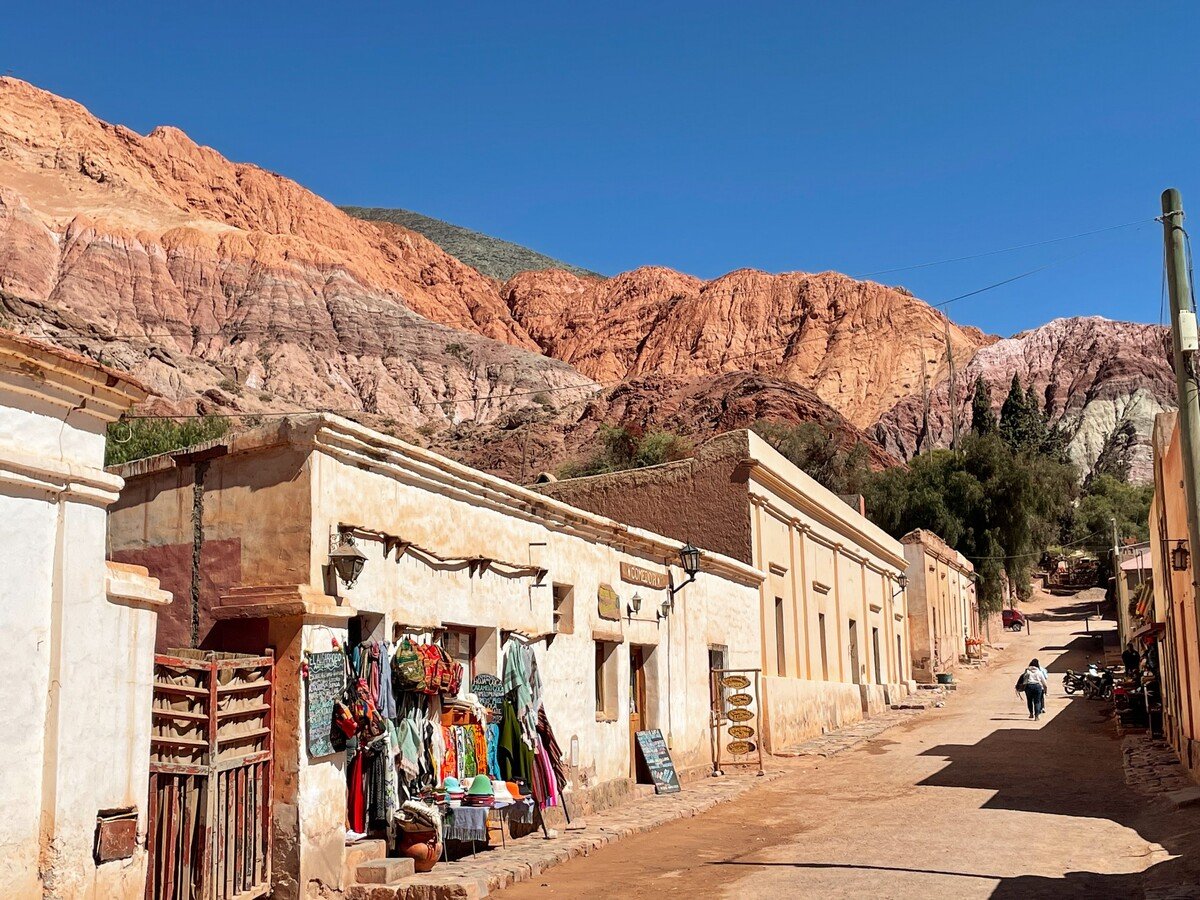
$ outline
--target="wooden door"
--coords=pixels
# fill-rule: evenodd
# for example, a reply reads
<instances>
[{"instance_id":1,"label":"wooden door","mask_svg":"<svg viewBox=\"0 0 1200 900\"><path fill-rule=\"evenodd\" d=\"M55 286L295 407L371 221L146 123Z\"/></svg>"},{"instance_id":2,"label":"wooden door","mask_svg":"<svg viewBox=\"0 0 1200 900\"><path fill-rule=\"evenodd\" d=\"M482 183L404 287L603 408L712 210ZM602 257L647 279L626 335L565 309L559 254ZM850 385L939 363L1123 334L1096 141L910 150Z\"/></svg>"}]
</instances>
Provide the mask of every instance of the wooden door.
<instances>
[{"instance_id":1,"label":"wooden door","mask_svg":"<svg viewBox=\"0 0 1200 900\"><path fill-rule=\"evenodd\" d=\"M647 725L646 710L645 658L643 647L631 645L630 654L629 726L630 732L630 776L636 781L641 781L643 773L647 782L649 781L649 772L643 772L644 766L640 765L635 736L638 731L644 730Z\"/></svg>"}]
</instances>

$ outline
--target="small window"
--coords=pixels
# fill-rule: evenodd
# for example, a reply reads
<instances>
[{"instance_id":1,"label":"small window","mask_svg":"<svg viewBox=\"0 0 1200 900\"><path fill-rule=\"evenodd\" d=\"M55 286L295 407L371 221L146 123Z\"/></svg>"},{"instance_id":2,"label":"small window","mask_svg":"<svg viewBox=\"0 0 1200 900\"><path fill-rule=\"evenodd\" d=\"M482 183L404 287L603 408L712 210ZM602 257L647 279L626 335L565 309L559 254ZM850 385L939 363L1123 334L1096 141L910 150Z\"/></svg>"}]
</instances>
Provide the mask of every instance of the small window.
<instances>
[{"instance_id":1,"label":"small window","mask_svg":"<svg viewBox=\"0 0 1200 900\"><path fill-rule=\"evenodd\" d=\"M553 587L553 629L555 633L566 634L573 634L573 586L555 583Z\"/></svg>"},{"instance_id":2,"label":"small window","mask_svg":"<svg viewBox=\"0 0 1200 900\"><path fill-rule=\"evenodd\" d=\"M475 675L475 630L450 626L445 631L443 645L448 655L463 666L462 692L469 690Z\"/></svg>"},{"instance_id":3,"label":"small window","mask_svg":"<svg viewBox=\"0 0 1200 900\"><path fill-rule=\"evenodd\" d=\"M708 656L710 672L723 670L728 668L728 647L723 645L710 645L708 649ZM717 694L714 700L721 722L725 721L728 708L727 698L733 690L720 684L720 679L724 677L723 673L718 677L715 689Z\"/></svg>"},{"instance_id":4,"label":"small window","mask_svg":"<svg viewBox=\"0 0 1200 900\"><path fill-rule=\"evenodd\" d=\"M595 641L595 683L596 715L597 721L615 721L617 717L617 665L618 655L615 651L618 645L612 642Z\"/></svg>"}]
</instances>

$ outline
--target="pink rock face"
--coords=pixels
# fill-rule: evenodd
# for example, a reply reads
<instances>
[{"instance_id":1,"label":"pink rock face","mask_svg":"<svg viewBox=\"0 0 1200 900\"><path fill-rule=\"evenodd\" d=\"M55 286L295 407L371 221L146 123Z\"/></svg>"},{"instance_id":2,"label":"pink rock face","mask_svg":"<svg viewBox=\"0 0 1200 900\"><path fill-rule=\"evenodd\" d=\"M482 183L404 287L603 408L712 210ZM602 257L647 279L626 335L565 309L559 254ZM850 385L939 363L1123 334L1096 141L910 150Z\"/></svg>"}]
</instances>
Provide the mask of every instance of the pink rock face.
<instances>
[{"instance_id":1,"label":"pink rock face","mask_svg":"<svg viewBox=\"0 0 1200 900\"><path fill-rule=\"evenodd\" d=\"M1033 385L1052 422L1060 422L1069 430L1071 458L1086 472L1106 442L1126 421L1133 426L1138 436L1132 476L1140 481L1149 477L1151 461L1148 440L1154 416L1164 409L1175 408L1176 398L1168 329L1157 326L1113 321L1098 317L1056 319L1038 328L982 348L962 367L956 381L959 428L964 434L970 427L970 405L975 379L981 376L991 389L994 410L997 415L1016 373L1025 387ZM916 451L922 416L922 399L918 396L904 399L882 416L870 433L891 453L907 458ZM929 415L930 443L934 446L949 446L952 430L948 382L942 382L931 390Z\"/></svg>"},{"instance_id":2,"label":"pink rock face","mask_svg":"<svg viewBox=\"0 0 1200 900\"><path fill-rule=\"evenodd\" d=\"M262 411L310 407L373 412L412 425L443 425L471 417L486 421L529 403L531 388L581 388L578 397L590 396L590 379L539 353L536 344L512 318L494 283L412 231L354 220L294 182L252 166L232 163L173 128L159 128L146 137L96 119L80 106L9 77L0 79L0 302L19 328L135 370L159 394L158 409Z\"/></svg>"},{"instance_id":3,"label":"pink rock face","mask_svg":"<svg viewBox=\"0 0 1200 900\"><path fill-rule=\"evenodd\" d=\"M931 307L904 291L830 272L770 274L741 269L709 282L651 266L605 280L582 278L560 271L522 273L504 285L504 297L513 315L545 352L606 383L653 374L695 377L735 371L755 371L803 385L856 426L866 428L897 401L920 390L923 370L935 382L946 375L946 332L956 356L969 358L977 348L991 341L976 329L956 326Z\"/></svg>"},{"instance_id":4,"label":"pink rock face","mask_svg":"<svg viewBox=\"0 0 1200 900\"><path fill-rule=\"evenodd\" d=\"M1095 320L1062 320L1005 342L957 325L906 291L827 272L770 274L742 269L708 282L661 267L647 267L604 280L554 270L522 273L501 286L404 227L354 219L287 178L227 159L167 126L146 136L95 119L84 107L12 78L0 78L0 323L134 373L157 393L148 412L277 412L324 409L351 414L516 478L592 449L600 422L669 428L698 439L763 418L827 422L847 445L871 429L872 462L886 466L914 451L923 384L931 385L934 440L948 441L946 340L961 373L960 393L982 372L1000 404L1013 370L1032 377L1054 413L1076 428L1073 453L1093 460L1110 431L1129 420L1144 437L1153 412L1173 401L1160 330Z\"/></svg>"}]
</instances>

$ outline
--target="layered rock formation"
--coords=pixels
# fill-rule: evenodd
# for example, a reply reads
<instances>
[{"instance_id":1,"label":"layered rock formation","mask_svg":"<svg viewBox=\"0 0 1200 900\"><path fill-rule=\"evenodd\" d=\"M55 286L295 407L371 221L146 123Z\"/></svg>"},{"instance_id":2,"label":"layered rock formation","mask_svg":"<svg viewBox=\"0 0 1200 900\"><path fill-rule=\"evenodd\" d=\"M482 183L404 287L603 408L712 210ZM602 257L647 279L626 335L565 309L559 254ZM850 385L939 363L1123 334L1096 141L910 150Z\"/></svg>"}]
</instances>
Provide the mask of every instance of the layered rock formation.
<instances>
[{"instance_id":1,"label":"layered rock formation","mask_svg":"<svg viewBox=\"0 0 1200 900\"><path fill-rule=\"evenodd\" d=\"M873 463L884 466L914 452L923 409L922 389L931 386L931 442L949 441L946 378L953 358L961 394L982 373L1000 404L1013 370L1030 379L1075 432L1072 450L1084 465L1091 461L1112 430L1129 421L1145 436L1151 415L1173 396L1160 330L1095 320L1063 320L1005 342L956 325L906 291L839 275L735 271L710 282L653 266L608 279L554 269L521 272L502 284L450 255L426 237L390 222L355 219L286 178L226 159L172 127L144 135L102 122L78 105L11 78L0 78L0 324L132 371L157 392L147 411L277 413L320 408L349 414L516 477L589 450L601 422L668 428L698 438L762 418L827 422L841 442L872 441Z\"/></svg>"},{"instance_id":2,"label":"layered rock formation","mask_svg":"<svg viewBox=\"0 0 1200 900\"><path fill-rule=\"evenodd\" d=\"M567 398L591 395L590 379L537 352L537 346L511 317L493 282L443 252L428 239L395 226L355 220L293 182L250 165L232 163L173 128L158 128L147 137L99 121L80 106L8 77L0 80L0 284L10 325L131 368L159 394L160 409L265 411L315 407L373 412L415 425L452 423L468 417L485 421L528 403L533 389L551 389Z\"/></svg>"},{"instance_id":3,"label":"layered rock formation","mask_svg":"<svg viewBox=\"0 0 1200 900\"><path fill-rule=\"evenodd\" d=\"M771 274L743 269L707 282L663 268L647 267L606 280L583 278L560 271L531 272L516 276L504 286L504 298L515 319L546 353L565 361L591 377L607 383L654 374L693 377L743 370L765 373L809 388L823 401L858 427L867 427L896 402L920 390L923 378L939 381L948 373L947 338L955 358L964 362L991 340L976 329L957 327L936 310L906 292L832 272Z\"/></svg>"},{"instance_id":4,"label":"layered rock formation","mask_svg":"<svg viewBox=\"0 0 1200 900\"><path fill-rule=\"evenodd\" d=\"M970 399L977 376L989 386L996 413L1007 395L1014 373L1026 387L1032 384L1052 422L1063 424L1071 438L1069 450L1074 462L1086 473L1106 443L1128 422L1138 435L1133 457L1133 478L1148 479L1151 468L1149 436L1155 414L1176 404L1169 331L1163 327L1111 321L1100 317L1056 319L1038 328L992 344L978 351L956 378L955 408L961 432L970 428ZM885 414L870 432L888 450L907 459L917 451L924 406L921 397L909 397ZM928 442L935 446L948 446L952 435L949 382L942 382L930 393Z\"/></svg>"}]
</instances>

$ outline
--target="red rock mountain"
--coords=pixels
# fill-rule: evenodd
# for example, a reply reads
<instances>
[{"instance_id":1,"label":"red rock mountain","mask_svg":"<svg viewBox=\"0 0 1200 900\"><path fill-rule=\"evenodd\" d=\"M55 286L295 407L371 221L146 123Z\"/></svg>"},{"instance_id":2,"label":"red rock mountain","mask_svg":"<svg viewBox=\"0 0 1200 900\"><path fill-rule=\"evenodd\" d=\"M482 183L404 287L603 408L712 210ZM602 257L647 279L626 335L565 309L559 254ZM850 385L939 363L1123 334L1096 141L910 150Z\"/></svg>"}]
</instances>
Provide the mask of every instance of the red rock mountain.
<instances>
[{"instance_id":1,"label":"red rock mountain","mask_svg":"<svg viewBox=\"0 0 1200 900\"><path fill-rule=\"evenodd\" d=\"M605 279L552 270L520 273L503 285L464 264L421 235L391 223L357 220L287 178L225 158L171 127L144 135L100 121L79 105L12 78L0 78L0 323L133 371L157 392L150 411L265 413L317 408L352 414L513 476L548 466L591 445L601 421L670 428L699 437L763 417L826 421L844 441L867 440L862 430L877 425L873 459L882 466L911 451L911 409L924 384L940 385L948 373L947 342L959 370L1001 365L994 338L960 327L905 291L830 273L773 275L743 269L708 282L662 268L646 268ZM1073 392L1063 409L1085 409L1079 397L1141 390L1166 403L1157 369L1145 377L1107 367ZM1057 350L1063 360L1110 350L1098 344ZM1112 323L1110 341L1120 344L1123 326Z\"/></svg>"}]
</instances>

